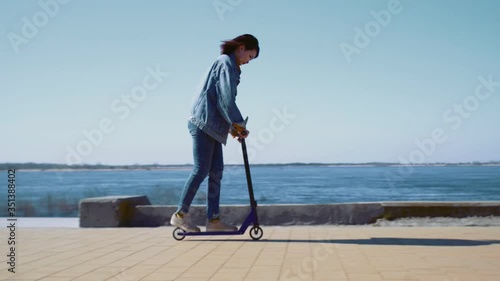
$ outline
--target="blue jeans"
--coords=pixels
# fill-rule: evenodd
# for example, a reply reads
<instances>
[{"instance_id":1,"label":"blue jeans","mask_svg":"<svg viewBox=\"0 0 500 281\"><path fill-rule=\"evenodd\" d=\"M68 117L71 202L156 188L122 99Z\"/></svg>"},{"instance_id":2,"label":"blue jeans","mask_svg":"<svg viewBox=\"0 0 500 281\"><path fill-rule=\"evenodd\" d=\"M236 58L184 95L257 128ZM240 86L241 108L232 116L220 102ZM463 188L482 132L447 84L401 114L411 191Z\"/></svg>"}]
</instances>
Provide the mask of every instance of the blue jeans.
<instances>
[{"instance_id":1,"label":"blue jeans","mask_svg":"<svg viewBox=\"0 0 500 281\"><path fill-rule=\"evenodd\" d=\"M207 201L207 216L209 220L219 217L220 189L224 165L223 161L222 144L214 139L190 122L188 127L193 140L193 146L194 166L191 174L185 184L177 211L187 213L197 191L199 187L206 177L209 175Z\"/></svg>"}]
</instances>

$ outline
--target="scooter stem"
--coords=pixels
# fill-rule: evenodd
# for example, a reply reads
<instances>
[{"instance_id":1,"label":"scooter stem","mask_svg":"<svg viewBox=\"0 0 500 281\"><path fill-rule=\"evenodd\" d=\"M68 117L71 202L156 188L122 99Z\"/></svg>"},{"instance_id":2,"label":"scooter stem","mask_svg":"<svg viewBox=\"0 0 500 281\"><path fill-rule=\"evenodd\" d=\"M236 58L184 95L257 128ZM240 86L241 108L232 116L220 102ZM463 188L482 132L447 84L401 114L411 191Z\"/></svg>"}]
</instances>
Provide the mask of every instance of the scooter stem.
<instances>
[{"instance_id":1,"label":"scooter stem","mask_svg":"<svg viewBox=\"0 0 500 281\"><path fill-rule=\"evenodd\" d=\"M257 204L254 197L253 187L252 183L250 170L247 152L247 149L245 139L241 139L242 150L243 154L245 169L247 182L249 194L250 196L250 204L252 208L256 208Z\"/></svg>"}]
</instances>

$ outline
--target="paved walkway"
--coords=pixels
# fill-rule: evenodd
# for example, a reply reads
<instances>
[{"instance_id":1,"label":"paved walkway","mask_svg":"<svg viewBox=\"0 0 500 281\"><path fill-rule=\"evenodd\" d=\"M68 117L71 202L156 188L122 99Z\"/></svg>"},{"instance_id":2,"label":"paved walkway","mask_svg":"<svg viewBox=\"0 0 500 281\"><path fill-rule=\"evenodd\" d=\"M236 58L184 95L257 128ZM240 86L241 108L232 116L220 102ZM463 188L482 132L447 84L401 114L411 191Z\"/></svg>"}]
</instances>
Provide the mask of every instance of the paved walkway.
<instances>
[{"instance_id":1,"label":"paved walkway","mask_svg":"<svg viewBox=\"0 0 500 281\"><path fill-rule=\"evenodd\" d=\"M188 238L179 242L171 238L173 227L144 228L73 229L67 228L21 228L16 230L16 274L7 271L8 265L6 261L8 229L0 229L0 280L116 280L120 281L135 280L296 280L326 280L375 281L379 280L494 281L500 281L500 227L338 227L332 226L264 227L264 236L261 241L252 241L248 235Z\"/></svg>"}]
</instances>

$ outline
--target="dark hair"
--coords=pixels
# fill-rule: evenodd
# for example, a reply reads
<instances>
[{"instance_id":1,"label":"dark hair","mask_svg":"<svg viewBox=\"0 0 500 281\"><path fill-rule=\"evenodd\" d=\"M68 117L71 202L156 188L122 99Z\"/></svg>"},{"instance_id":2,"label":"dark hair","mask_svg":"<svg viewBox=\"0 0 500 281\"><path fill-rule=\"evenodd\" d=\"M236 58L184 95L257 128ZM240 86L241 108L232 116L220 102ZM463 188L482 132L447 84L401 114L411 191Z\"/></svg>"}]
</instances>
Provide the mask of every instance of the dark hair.
<instances>
[{"instance_id":1,"label":"dark hair","mask_svg":"<svg viewBox=\"0 0 500 281\"><path fill-rule=\"evenodd\" d=\"M256 54L255 58L257 58L259 54L260 51L259 44L258 40L253 35L249 34L243 34L231 40L221 41L224 43L220 45L221 49L221 54L225 54L228 55L234 53L234 52L239 46L244 45L246 50L256 50Z\"/></svg>"}]
</instances>

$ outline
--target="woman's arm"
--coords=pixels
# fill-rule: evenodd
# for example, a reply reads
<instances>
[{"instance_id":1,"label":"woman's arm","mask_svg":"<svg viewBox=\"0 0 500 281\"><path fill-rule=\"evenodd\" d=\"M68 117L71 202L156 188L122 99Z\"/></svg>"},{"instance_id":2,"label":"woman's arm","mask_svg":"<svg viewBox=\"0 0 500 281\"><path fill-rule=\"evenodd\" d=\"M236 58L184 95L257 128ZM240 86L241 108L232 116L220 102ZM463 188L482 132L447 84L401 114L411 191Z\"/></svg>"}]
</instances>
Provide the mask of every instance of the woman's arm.
<instances>
[{"instance_id":1,"label":"woman's arm","mask_svg":"<svg viewBox=\"0 0 500 281\"><path fill-rule=\"evenodd\" d=\"M244 127L246 125L241 113L236 104L236 97L237 91L236 78L235 78L232 70L228 68L231 65L222 65L219 71L219 78L216 86L218 102L217 101L217 106L220 113L229 124L237 123L239 125Z\"/></svg>"}]
</instances>

